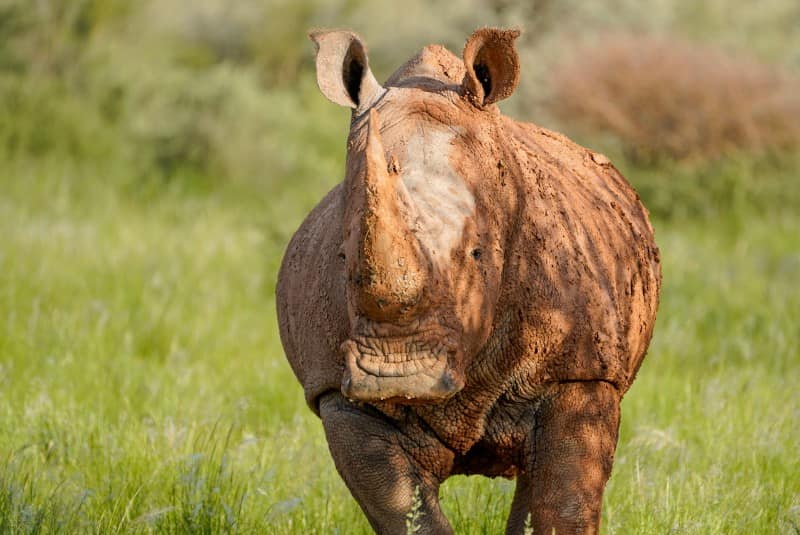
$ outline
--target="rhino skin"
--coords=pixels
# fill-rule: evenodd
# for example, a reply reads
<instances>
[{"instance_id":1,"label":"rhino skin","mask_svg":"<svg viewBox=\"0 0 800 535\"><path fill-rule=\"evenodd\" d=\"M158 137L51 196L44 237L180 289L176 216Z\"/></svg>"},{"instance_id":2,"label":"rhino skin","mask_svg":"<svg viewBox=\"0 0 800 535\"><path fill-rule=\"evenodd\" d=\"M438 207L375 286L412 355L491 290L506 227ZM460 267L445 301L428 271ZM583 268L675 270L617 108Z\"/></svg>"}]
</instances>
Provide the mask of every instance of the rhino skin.
<instances>
[{"instance_id":1,"label":"rhino skin","mask_svg":"<svg viewBox=\"0 0 800 535\"><path fill-rule=\"evenodd\" d=\"M519 80L519 62L514 43L519 31L482 28L469 37L461 60L441 46L427 46L381 85L370 72L365 47L357 35L347 31L314 31L318 85L330 101L353 108L344 179L311 212L288 245L278 279L277 302L281 337L288 360L303 387L308 405L321 418L335 466L377 533L402 533L418 487L421 504L418 533L452 533L438 503L439 484L454 473L517 478L507 533L522 533L528 517L535 533L596 533L599 528L602 493L611 471L618 433L621 400L643 360L653 331L660 285L659 255L647 213L633 189L606 158L548 130L503 116L494 103L512 94Z\"/></svg>"}]
</instances>

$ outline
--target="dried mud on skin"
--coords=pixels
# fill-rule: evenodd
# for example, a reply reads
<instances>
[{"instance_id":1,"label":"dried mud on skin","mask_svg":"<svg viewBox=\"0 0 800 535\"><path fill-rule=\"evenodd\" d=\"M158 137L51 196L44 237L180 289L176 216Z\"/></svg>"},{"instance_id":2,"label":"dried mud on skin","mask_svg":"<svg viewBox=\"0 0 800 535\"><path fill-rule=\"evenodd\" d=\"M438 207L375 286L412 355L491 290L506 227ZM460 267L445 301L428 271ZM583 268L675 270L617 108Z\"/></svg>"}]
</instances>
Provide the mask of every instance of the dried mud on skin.
<instances>
[{"instance_id":1,"label":"dried mud on skin","mask_svg":"<svg viewBox=\"0 0 800 535\"><path fill-rule=\"evenodd\" d=\"M438 45L427 46L380 86L369 71L365 46L350 31L312 34L318 46L317 65L320 88L333 102L353 108L345 177L312 211L289 244L278 280L278 307L282 342L311 408L322 416L335 464L376 529L390 531L415 484L423 488L431 530L449 529L436 500L439 482L454 473L520 476L508 530L516 531L529 510L540 524L567 532L597 529L601 494L611 469L619 417L619 402L635 377L652 335L660 283L659 257L647 213L633 189L606 158L545 129L504 117L493 103L511 95L520 77L513 31L480 29L468 40L462 60ZM369 440L358 435L365 425L394 445L381 456L368 449ZM367 457L350 458L355 447Z\"/></svg>"}]
</instances>

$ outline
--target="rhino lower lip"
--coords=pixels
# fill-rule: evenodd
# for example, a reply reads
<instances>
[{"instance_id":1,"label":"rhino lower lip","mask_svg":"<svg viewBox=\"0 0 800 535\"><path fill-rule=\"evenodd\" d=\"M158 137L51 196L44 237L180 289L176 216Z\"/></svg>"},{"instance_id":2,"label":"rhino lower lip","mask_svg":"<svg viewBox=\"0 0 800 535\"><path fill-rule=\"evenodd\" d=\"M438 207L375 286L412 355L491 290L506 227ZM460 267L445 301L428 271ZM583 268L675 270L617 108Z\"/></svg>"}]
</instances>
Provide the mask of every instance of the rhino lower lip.
<instances>
[{"instance_id":1,"label":"rhino lower lip","mask_svg":"<svg viewBox=\"0 0 800 535\"><path fill-rule=\"evenodd\" d=\"M453 367L454 352L446 350L441 344L431 349L425 342L417 340L393 346L394 352L388 353L373 350L377 347L386 347L386 341L371 341L366 345L353 340L349 340L341 346L344 353L345 366L341 386L342 391L348 398L366 401L373 401L395 399L411 403L426 402L440 402L451 397L464 387L463 374ZM411 351L399 351L401 347ZM361 351L368 347L370 352Z\"/></svg>"},{"instance_id":2,"label":"rhino lower lip","mask_svg":"<svg viewBox=\"0 0 800 535\"><path fill-rule=\"evenodd\" d=\"M395 338L371 339L361 338L351 339L342 344L342 349L346 356L346 360L365 373L377 377L407 377L425 373L447 365L451 351L447 350L441 343L431 344L411 338Z\"/></svg>"},{"instance_id":3,"label":"rhino lower lip","mask_svg":"<svg viewBox=\"0 0 800 535\"><path fill-rule=\"evenodd\" d=\"M406 355L406 359L399 362L388 362L385 358L367 355L361 355L355 359L356 365L365 372L371 375L382 377L397 377L410 376L418 374L435 367L442 359L434 355L426 354Z\"/></svg>"}]
</instances>

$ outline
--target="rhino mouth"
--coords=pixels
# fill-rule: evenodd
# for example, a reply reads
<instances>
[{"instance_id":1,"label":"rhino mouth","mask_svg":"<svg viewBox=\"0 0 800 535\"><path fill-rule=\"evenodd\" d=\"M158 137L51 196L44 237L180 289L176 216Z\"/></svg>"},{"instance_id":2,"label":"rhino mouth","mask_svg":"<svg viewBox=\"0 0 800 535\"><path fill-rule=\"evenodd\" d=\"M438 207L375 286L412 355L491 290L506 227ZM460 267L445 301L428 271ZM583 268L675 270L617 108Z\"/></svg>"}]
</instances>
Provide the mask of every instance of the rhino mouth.
<instances>
[{"instance_id":1,"label":"rhino mouth","mask_svg":"<svg viewBox=\"0 0 800 535\"><path fill-rule=\"evenodd\" d=\"M349 399L364 401L392 401L403 403L441 402L451 397L464 387L464 377L458 364L461 360L458 350L454 344L448 343L449 333L417 333L405 336L353 336L342 344L345 366L341 386L342 393Z\"/></svg>"}]
</instances>

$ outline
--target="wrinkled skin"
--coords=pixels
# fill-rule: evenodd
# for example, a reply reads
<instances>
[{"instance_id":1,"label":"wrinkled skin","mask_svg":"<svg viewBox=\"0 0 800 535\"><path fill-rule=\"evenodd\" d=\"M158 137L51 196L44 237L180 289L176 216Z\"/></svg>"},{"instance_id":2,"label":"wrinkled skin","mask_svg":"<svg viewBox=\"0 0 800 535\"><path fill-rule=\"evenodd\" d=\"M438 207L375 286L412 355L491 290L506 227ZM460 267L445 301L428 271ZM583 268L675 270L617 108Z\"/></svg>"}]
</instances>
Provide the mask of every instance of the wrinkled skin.
<instances>
[{"instance_id":1,"label":"wrinkled skin","mask_svg":"<svg viewBox=\"0 0 800 535\"><path fill-rule=\"evenodd\" d=\"M405 515L412 507L414 488L419 487L422 499L421 533L447 533L452 531L437 502L440 483L454 473L517 478L517 487L506 532L522 533L528 515L535 533L595 533L599 528L602 494L612 466L620 415L619 405L643 359L652 334L660 283L659 259L647 213L635 192L606 158L579 146L558 134L504 117L493 103L513 93L519 74L514 32L482 28L468 40L461 60L440 46L428 46L381 85L371 76L363 43L346 31L316 32L318 82L323 93L335 103L353 108L345 178L311 212L288 246L279 277L277 293L280 328L285 351L312 410L320 416L337 469L377 533L405 533Z\"/></svg>"}]
</instances>

